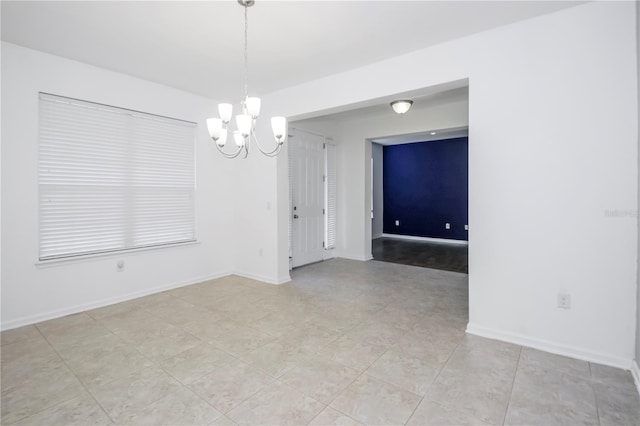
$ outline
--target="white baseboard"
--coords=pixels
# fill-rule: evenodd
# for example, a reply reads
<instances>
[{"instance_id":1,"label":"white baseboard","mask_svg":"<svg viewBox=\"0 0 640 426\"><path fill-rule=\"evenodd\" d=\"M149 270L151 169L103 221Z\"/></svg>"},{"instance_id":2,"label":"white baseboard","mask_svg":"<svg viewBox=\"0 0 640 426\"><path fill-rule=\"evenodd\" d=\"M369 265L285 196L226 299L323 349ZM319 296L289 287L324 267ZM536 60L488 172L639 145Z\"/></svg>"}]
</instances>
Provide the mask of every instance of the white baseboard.
<instances>
[{"instance_id":1,"label":"white baseboard","mask_svg":"<svg viewBox=\"0 0 640 426\"><path fill-rule=\"evenodd\" d=\"M390 238L403 239L408 240L428 242L443 243L447 244L464 245L468 245L468 241L464 240L445 239L437 238L425 237L405 235L395 234L391 234L383 233L381 237Z\"/></svg>"},{"instance_id":2,"label":"white baseboard","mask_svg":"<svg viewBox=\"0 0 640 426\"><path fill-rule=\"evenodd\" d=\"M287 273L286 276L280 277L279 277L277 282L274 284L278 285L287 283L292 281L290 276L291 275Z\"/></svg>"},{"instance_id":3,"label":"white baseboard","mask_svg":"<svg viewBox=\"0 0 640 426\"><path fill-rule=\"evenodd\" d=\"M122 302L173 289L231 275L231 272L220 272L201 276L148 289L112 298L104 299L97 301L66 308L54 310L39 314L27 316L5 322L0 325L0 329L4 331L57 318Z\"/></svg>"},{"instance_id":4,"label":"white baseboard","mask_svg":"<svg viewBox=\"0 0 640 426\"><path fill-rule=\"evenodd\" d=\"M279 277L275 279L273 277L269 277L252 273L239 271L236 271L232 274L239 276L251 279L270 284L277 285L283 284L291 281L289 274L285 277Z\"/></svg>"},{"instance_id":5,"label":"white baseboard","mask_svg":"<svg viewBox=\"0 0 640 426\"><path fill-rule=\"evenodd\" d=\"M541 339L533 338L515 333L501 331L469 323L466 330L467 333L478 336L502 341L541 350L547 352L596 363L624 369L633 371L632 366L633 360L592 351L568 345L560 344ZM634 378L636 377L634 372Z\"/></svg>"},{"instance_id":6,"label":"white baseboard","mask_svg":"<svg viewBox=\"0 0 640 426\"><path fill-rule=\"evenodd\" d=\"M337 257L350 260L364 261L368 261L373 259L374 258L370 255L367 256L363 255L362 255L342 253Z\"/></svg>"},{"instance_id":7,"label":"white baseboard","mask_svg":"<svg viewBox=\"0 0 640 426\"><path fill-rule=\"evenodd\" d=\"M638 365L637 360L633 360L632 363L631 368L631 372L634 379L634 382L639 394L640 394L640 369Z\"/></svg>"}]
</instances>

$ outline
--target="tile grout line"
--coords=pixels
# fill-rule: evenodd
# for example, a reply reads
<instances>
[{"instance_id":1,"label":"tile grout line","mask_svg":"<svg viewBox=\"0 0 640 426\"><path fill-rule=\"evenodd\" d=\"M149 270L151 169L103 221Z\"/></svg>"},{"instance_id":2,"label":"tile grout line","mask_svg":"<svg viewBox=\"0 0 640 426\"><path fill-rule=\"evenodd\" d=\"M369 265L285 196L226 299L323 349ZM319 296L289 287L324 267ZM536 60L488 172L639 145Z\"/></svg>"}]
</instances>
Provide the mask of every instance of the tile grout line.
<instances>
[{"instance_id":1,"label":"tile grout line","mask_svg":"<svg viewBox=\"0 0 640 426\"><path fill-rule=\"evenodd\" d=\"M311 418L307 424L308 425L325 410L329 405L309 395L303 391L279 379L275 379L277 380L268 386L270 386L274 383L278 383L292 391L302 395L313 400L317 402L323 406L323 408Z\"/></svg>"},{"instance_id":2,"label":"tile grout line","mask_svg":"<svg viewBox=\"0 0 640 426\"><path fill-rule=\"evenodd\" d=\"M214 371L224 367L227 362L214 368L214 369L204 374L190 384L185 384L164 368L160 363L148 358L148 359L164 372L183 386L183 387L222 414L219 418L223 416L233 420L228 413L242 404L275 382L279 379L266 371L252 365L241 357L215 345L211 340L204 340L181 327L176 326L177 328L201 341L201 344L206 344L234 359L228 362L238 361L257 371L265 374L274 380L254 393L243 399L230 409L223 411L213 404L209 402L207 398L190 387L196 381L201 379ZM233 321L233 318L219 311L203 306L206 309L212 312L216 312L221 314L226 318ZM189 348L170 357L166 358L167 359L177 356L193 348ZM257 350L268 344L265 344L253 350Z\"/></svg>"},{"instance_id":3,"label":"tile grout line","mask_svg":"<svg viewBox=\"0 0 640 426\"><path fill-rule=\"evenodd\" d=\"M512 381L511 388L509 393L509 397L507 401L507 405L503 418L502 425L504 425L508 414L511 403L511 399L513 394L513 390L515 386L515 381L519 370L520 364L522 358L522 354L524 350L522 346L520 346L518 358L518 360Z\"/></svg>"},{"instance_id":4,"label":"tile grout line","mask_svg":"<svg viewBox=\"0 0 640 426\"><path fill-rule=\"evenodd\" d=\"M110 330L107 326L103 324L101 319L97 319L88 314L96 323L98 323L106 329L121 342L134 351L138 353L141 357L145 359L155 367L180 384L184 388L194 393L191 389L187 388L184 384L163 368L160 364L160 360L156 361L143 353L133 344L120 336L117 332ZM79 379L87 391L106 414L111 419L114 424L118 423L107 412L90 390L86 387L84 383ZM135 411L135 413L139 413L155 403L169 396L170 395L166 395L151 402L143 408ZM151 316L162 320L163 319L149 311L144 307L138 307ZM126 375L127 376L144 371L144 370L153 367L143 367L134 371L133 371ZM173 356L176 356L193 348L189 348ZM174 326L182 331L189 333L180 327ZM114 381L113 377L105 383L108 383ZM106 318L120 314L115 314L104 318ZM197 339L203 342L200 338L193 336ZM173 325L163 320L166 324ZM73 370L69 367L72 372Z\"/></svg>"},{"instance_id":5,"label":"tile grout line","mask_svg":"<svg viewBox=\"0 0 640 426\"><path fill-rule=\"evenodd\" d=\"M407 419L404 424L404 425L408 425L408 424L411 420L415 414L417 410L425 399L426 395L427 394L423 395L422 395L420 400Z\"/></svg>"},{"instance_id":6,"label":"tile grout line","mask_svg":"<svg viewBox=\"0 0 640 426\"><path fill-rule=\"evenodd\" d=\"M187 384L182 381L176 377L162 366L158 360L157 367L160 369L166 374L175 380L187 391L191 393L198 398L217 411L222 415L215 419L210 423L217 421L220 417L226 416L226 413L220 410L212 404L205 398L195 391L190 386L194 382L201 379L215 370L223 367L227 362L223 362L222 365L219 365L212 370L200 376L192 382ZM215 350L219 350L227 355L231 356L235 361L240 359L236 357L211 345ZM194 348L190 348L175 355L164 359L166 360L172 358L190 350ZM201 344L205 344L210 345L210 343L206 341L201 340ZM157 401L159 401L169 396L167 395L162 398ZM156 363L154 361L149 359L152 363ZM232 360L228 361L228 362L232 362Z\"/></svg>"},{"instance_id":7,"label":"tile grout line","mask_svg":"<svg viewBox=\"0 0 640 426\"><path fill-rule=\"evenodd\" d=\"M592 371L592 363L588 361L589 371L589 381L590 387L593 393L596 411L597 420L599 425L601 424L600 414L599 399L595 391Z\"/></svg>"},{"instance_id":8,"label":"tile grout line","mask_svg":"<svg viewBox=\"0 0 640 426\"><path fill-rule=\"evenodd\" d=\"M345 392L352 385L361 377L366 373L373 364L389 350L388 347L378 358L372 362L361 372L348 384L337 394L334 397L331 402L327 406L341 413L349 418L353 419L352 417L336 408L332 406L333 402ZM336 362L344 366L349 368L353 368L345 365L337 361Z\"/></svg>"},{"instance_id":9,"label":"tile grout line","mask_svg":"<svg viewBox=\"0 0 640 426\"><path fill-rule=\"evenodd\" d=\"M79 378L74 370L70 367L66 361L60 354L57 350L51 343L36 324L34 324L36 328L42 337L53 350L64 365L82 387L87 394L93 399L96 404L102 411L108 419L115 423L115 421L108 413L99 401L95 397L92 392L88 389L85 383ZM75 398L74 397L54 405L56 406L69 401ZM36 414L42 412L51 407L48 407L44 409L37 412ZM94 318L87 314L90 318L96 321ZM110 333L115 335L110 329L109 331ZM26 419L27 417L23 418Z\"/></svg>"},{"instance_id":10,"label":"tile grout line","mask_svg":"<svg viewBox=\"0 0 640 426\"><path fill-rule=\"evenodd\" d=\"M225 411L217 410L222 412L226 416L231 419L235 422L233 418L228 415L230 412L237 408L269 386L273 385L278 379L278 378L263 370L259 368L255 367L240 358L239 360L245 364L250 368L256 370L269 376L273 379L273 380L255 392L243 399L232 407Z\"/></svg>"},{"instance_id":11,"label":"tile grout line","mask_svg":"<svg viewBox=\"0 0 640 426\"><path fill-rule=\"evenodd\" d=\"M446 366L450 361L451 358L456 351L461 345L461 340L451 352L447 358L442 364L437 373L429 385L431 386L434 384ZM405 423L406 426L408 423L415 414L418 408L426 398L426 392L422 397L420 401L411 414ZM432 401L429 398L428 401ZM438 404L441 405L443 404Z\"/></svg>"},{"instance_id":12,"label":"tile grout line","mask_svg":"<svg viewBox=\"0 0 640 426\"><path fill-rule=\"evenodd\" d=\"M154 366L159 369L173 379L180 382L172 376L165 372L159 364L155 361L140 351L139 351L137 347L124 339L114 332L109 330L117 339L129 347L152 364ZM140 409L135 411L135 413L141 412L148 407L157 402L163 399L169 395L164 396L151 402L147 405ZM85 385L86 390L87 390L102 409L106 414L106 410L89 389ZM139 369L129 373L124 377L137 373L141 372L147 369L153 367L143 367ZM114 419L107 413L108 417L112 420L115 425L119 423ZM112 382L117 379L110 378L106 383ZM95 322L101 323L101 321L94 319Z\"/></svg>"}]
</instances>

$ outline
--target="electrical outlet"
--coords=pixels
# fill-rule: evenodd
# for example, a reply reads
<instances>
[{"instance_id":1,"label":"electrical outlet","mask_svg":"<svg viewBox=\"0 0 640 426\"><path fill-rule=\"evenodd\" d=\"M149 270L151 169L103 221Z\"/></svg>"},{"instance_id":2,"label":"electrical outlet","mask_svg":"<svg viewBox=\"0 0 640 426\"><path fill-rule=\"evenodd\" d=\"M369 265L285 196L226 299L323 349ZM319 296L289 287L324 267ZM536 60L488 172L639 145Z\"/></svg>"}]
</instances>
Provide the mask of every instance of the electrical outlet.
<instances>
[{"instance_id":1,"label":"electrical outlet","mask_svg":"<svg viewBox=\"0 0 640 426\"><path fill-rule=\"evenodd\" d=\"M566 293L558 293L558 301L557 299L558 308L565 309L570 309L571 307L571 299L570 294Z\"/></svg>"},{"instance_id":2,"label":"electrical outlet","mask_svg":"<svg viewBox=\"0 0 640 426\"><path fill-rule=\"evenodd\" d=\"M399 220L395 220L395 226L399 226L400 225L400 221Z\"/></svg>"},{"instance_id":3,"label":"electrical outlet","mask_svg":"<svg viewBox=\"0 0 640 426\"><path fill-rule=\"evenodd\" d=\"M119 260L117 263L116 268L117 266L117 272L123 272L124 270L125 264L124 260Z\"/></svg>"},{"instance_id":4,"label":"electrical outlet","mask_svg":"<svg viewBox=\"0 0 640 426\"><path fill-rule=\"evenodd\" d=\"M445 229L449 230L450 228L450 223L446 223L445 225Z\"/></svg>"},{"instance_id":5,"label":"electrical outlet","mask_svg":"<svg viewBox=\"0 0 640 426\"><path fill-rule=\"evenodd\" d=\"M465 224L464 227L465 230L468 230L469 229L468 224Z\"/></svg>"}]
</instances>

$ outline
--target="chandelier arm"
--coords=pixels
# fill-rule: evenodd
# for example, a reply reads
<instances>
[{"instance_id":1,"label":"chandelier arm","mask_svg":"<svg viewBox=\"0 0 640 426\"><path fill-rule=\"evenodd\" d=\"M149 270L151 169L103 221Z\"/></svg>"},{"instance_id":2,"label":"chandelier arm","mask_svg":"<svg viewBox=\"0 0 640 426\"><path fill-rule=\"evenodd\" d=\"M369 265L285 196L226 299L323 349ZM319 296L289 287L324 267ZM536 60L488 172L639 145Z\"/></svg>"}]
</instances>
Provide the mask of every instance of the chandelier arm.
<instances>
[{"instance_id":1,"label":"chandelier arm","mask_svg":"<svg viewBox=\"0 0 640 426\"><path fill-rule=\"evenodd\" d=\"M237 158L242 151L242 147L239 147L238 150L232 153L228 153L223 150L218 144L214 142L214 144L220 153L225 157L229 159L232 159ZM246 159L246 153L245 155L244 159L245 157Z\"/></svg>"},{"instance_id":2,"label":"chandelier arm","mask_svg":"<svg viewBox=\"0 0 640 426\"><path fill-rule=\"evenodd\" d=\"M254 132L252 132L252 135L258 149L262 154L266 156L273 157L278 155L281 149L283 144L276 142L276 147L271 151L267 151L263 150Z\"/></svg>"}]
</instances>

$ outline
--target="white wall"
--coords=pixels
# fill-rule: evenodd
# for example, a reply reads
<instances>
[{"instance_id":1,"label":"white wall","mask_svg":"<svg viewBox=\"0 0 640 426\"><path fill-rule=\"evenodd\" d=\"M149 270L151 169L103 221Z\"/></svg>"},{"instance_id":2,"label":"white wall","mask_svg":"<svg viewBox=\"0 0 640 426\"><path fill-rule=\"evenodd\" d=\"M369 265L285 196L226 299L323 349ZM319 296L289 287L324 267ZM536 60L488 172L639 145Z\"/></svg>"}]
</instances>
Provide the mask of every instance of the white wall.
<instances>
[{"instance_id":1,"label":"white wall","mask_svg":"<svg viewBox=\"0 0 640 426\"><path fill-rule=\"evenodd\" d=\"M233 162L234 173L230 178L229 184L233 185L235 226L233 230L234 255L234 273L273 284L279 284L289 281L288 240L288 184L287 143L277 157L271 158L261 155L254 147L252 152L247 159ZM283 114L270 110L269 102L264 101L260 119L257 123L257 134L265 150L275 147L269 117ZM284 235L284 239L279 238Z\"/></svg>"},{"instance_id":2,"label":"white wall","mask_svg":"<svg viewBox=\"0 0 640 426\"><path fill-rule=\"evenodd\" d=\"M469 332L520 343L599 362L629 367L634 356L636 292L637 220L606 212L634 210L638 204L638 181L637 96L635 12L633 2L594 2L429 48L274 93L265 100L290 116L309 116L345 106L467 78L470 86L469 120L470 314ZM342 160L352 173L352 186L348 191L341 232L347 256L367 258L370 229L365 198L370 178L370 143L343 144ZM564 311L556 307L558 291L570 292L573 308ZM280 232L277 239L286 241L286 233ZM361 141L362 134L353 134L354 140Z\"/></svg>"},{"instance_id":3,"label":"white wall","mask_svg":"<svg viewBox=\"0 0 640 426\"><path fill-rule=\"evenodd\" d=\"M640 369L638 366L638 362L640 362L640 214L638 214L640 209L636 210L638 218L638 237L637 260L638 267L637 274L636 305L636 331L635 354L634 376L636 380L636 386L638 386L640 391ZM637 68L638 94L638 124L640 125L640 5L636 1L636 57L638 69ZM640 154L638 157L638 199L639 203L638 207L640 208ZM640 152L640 126L639 128L638 141L639 150Z\"/></svg>"},{"instance_id":4,"label":"white wall","mask_svg":"<svg viewBox=\"0 0 640 426\"><path fill-rule=\"evenodd\" d=\"M339 114L294 122L297 127L328 135L338 142L338 187L337 256L359 260L371 259L371 242L372 232L370 212L371 176L371 168L372 145L370 139L444 129L463 127L468 126L468 105L466 91L457 91L454 96L444 99L418 105L407 114L399 115L392 112L391 108L364 115Z\"/></svg>"},{"instance_id":5,"label":"white wall","mask_svg":"<svg viewBox=\"0 0 640 426\"><path fill-rule=\"evenodd\" d=\"M383 154L383 146L379 144L373 143L372 146L373 171L372 175L373 203L372 209L373 213L371 234L373 239L381 237L383 233L384 195L383 186L383 169L384 165Z\"/></svg>"},{"instance_id":6,"label":"white wall","mask_svg":"<svg viewBox=\"0 0 640 426\"><path fill-rule=\"evenodd\" d=\"M2 328L2 320L1 316L2 312L2 272L2 244L1 242L3 233L2 218L2 189L2 146L1 142L2 116L2 101L1 103L2 95L2 85L0 80L0 331ZM0 77L1 79L2 61L2 53L0 50ZM0 6L0 21L1 19L1 8Z\"/></svg>"},{"instance_id":7,"label":"white wall","mask_svg":"<svg viewBox=\"0 0 640 426\"><path fill-rule=\"evenodd\" d=\"M2 272L2 329L9 328L98 306L184 284L196 282L231 273L234 268L235 241L233 231L233 213L235 207L230 187L234 179L231 163L221 157L210 142L204 124L206 117L216 115L216 106L213 101L173 89L54 56L8 44L2 43L2 197ZM192 121L198 123L196 154L197 182L196 204L198 244L181 247L151 250L133 254L106 256L82 261L64 262L47 266L38 266L38 187L37 180L38 136L38 91L47 92ZM116 273L116 261L125 260L125 272Z\"/></svg>"}]
</instances>

